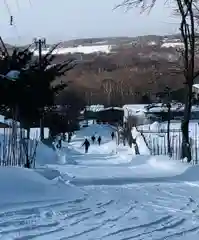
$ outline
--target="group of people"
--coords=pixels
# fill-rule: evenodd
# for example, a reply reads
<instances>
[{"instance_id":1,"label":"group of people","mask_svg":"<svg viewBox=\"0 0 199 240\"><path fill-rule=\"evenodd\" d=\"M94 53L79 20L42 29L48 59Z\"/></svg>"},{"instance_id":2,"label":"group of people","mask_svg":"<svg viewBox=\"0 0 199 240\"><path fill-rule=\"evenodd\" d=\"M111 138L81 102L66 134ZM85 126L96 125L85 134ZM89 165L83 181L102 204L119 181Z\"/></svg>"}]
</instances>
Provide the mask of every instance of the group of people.
<instances>
[{"instance_id":1,"label":"group of people","mask_svg":"<svg viewBox=\"0 0 199 240\"><path fill-rule=\"evenodd\" d=\"M84 145L85 149L85 153L88 153L88 150L90 146L90 143L88 139L86 137L85 140L83 144L82 143L82 148ZM96 134L92 135L91 140L93 144L95 143L96 139L95 135ZM97 139L98 144L100 147L102 139L100 135ZM113 140L115 135L113 131L111 134L112 141Z\"/></svg>"}]
</instances>

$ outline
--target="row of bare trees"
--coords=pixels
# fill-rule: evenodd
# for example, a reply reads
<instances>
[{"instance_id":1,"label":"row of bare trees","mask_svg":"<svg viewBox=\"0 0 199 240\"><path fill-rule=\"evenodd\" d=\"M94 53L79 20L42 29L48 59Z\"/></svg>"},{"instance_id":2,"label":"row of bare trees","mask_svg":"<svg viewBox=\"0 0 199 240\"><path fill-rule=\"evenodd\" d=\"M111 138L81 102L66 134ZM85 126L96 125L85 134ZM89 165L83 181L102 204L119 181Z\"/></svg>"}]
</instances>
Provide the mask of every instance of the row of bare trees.
<instances>
[{"instance_id":1,"label":"row of bare trees","mask_svg":"<svg viewBox=\"0 0 199 240\"><path fill-rule=\"evenodd\" d=\"M173 98L177 100L183 100L183 96L179 90L179 93L174 91L183 88L183 78L182 74L176 74L172 75L165 73L155 75L152 71L148 71L145 73L132 73L129 68L124 71L118 71L118 75L114 77L114 73L110 74L105 78L102 77L99 85L90 89L89 87L82 88L85 93L85 99L88 104L104 104L109 106L112 105L137 104L142 103L149 103L152 101L158 101L161 92L165 91L165 86L168 86L173 92ZM88 78L84 77L82 79L88 80Z\"/></svg>"}]
</instances>

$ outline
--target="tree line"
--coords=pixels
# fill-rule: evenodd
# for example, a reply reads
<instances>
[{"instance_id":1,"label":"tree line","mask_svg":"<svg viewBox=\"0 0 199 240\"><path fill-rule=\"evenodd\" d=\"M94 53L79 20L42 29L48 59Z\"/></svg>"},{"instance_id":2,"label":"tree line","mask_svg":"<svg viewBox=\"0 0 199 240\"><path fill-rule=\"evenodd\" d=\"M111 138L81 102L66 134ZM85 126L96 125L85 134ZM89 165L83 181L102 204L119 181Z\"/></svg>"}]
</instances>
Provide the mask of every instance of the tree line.
<instances>
[{"instance_id":1,"label":"tree line","mask_svg":"<svg viewBox=\"0 0 199 240\"><path fill-rule=\"evenodd\" d=\"M183 101L183 96L179 93L174 91L184 88L184 83L183 70L182 65L179 60L178 53L172 49L167 50L167 54L172 52L178 61L170 61L162 56L160 47L155 50L161 55L157 59L153 59L149 56L145 55L153 52L153 47L147 47L147 52L144 46L143 48L143 57L140 57L137 50L135 51L130 49L129 52L123 51L114 54L94 56L83 56L83 62L69 72L68 72L66 77L62 77L63 82L68 79L71 81L67 89L72 89L76 91L76 93L84 99L87 105L95 104L99 104L119 106L126 104L150 103L150 102L158 100L160 93L165 91L165 87L169 87L174 93L174 98ZM59 102L62 102L61 98L59 96Z\"/></svg>"}]
</instances>

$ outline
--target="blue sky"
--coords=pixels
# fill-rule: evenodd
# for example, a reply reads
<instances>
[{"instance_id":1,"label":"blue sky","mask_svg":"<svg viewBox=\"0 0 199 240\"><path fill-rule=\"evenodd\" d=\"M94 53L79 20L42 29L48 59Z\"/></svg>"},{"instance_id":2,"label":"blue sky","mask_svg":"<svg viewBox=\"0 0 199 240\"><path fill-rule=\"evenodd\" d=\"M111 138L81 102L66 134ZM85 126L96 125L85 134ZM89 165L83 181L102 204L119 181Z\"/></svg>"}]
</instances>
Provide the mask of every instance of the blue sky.
<instances>
[{"instance_id":1,"label":"blue sky","mask_svg":"<svg viewBox=\"0 0 199 240\"><path fill-rule=\"evenodd\" d=\"M93 37L118 36L133 36L151 34L159 34L159 35L175 33L179 27L177 19L173 17L171 7L165 6L163 0L157 0L157 4L150 14L140 14L139 9L133 9L126 14L123 9L118 9L113 12L113 7L121 0L7 0L11 14L13 15L14 21L16 27L8 25L10 20L8 11L3 0L0 3L1 14L0 15L0 23L1 35L6 42L21 44L32 42L33 37L47 37L47 42L52 43L76 38Z\"/></svg>"}]
</instances>

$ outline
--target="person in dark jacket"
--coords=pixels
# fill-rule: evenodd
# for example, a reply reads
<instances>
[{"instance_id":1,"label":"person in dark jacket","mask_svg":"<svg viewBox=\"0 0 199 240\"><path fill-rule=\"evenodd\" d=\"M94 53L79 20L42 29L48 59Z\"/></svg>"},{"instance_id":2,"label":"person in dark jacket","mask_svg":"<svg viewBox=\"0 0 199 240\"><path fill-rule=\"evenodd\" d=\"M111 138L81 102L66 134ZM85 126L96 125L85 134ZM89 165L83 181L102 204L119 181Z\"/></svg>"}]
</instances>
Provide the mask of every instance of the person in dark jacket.
<instances>
[{"instance_id":1,"label":"person in dark jacket","mask_svg":"<svg viewBox=\"0 0 199 240\"><path fill-rule=\"evenodd\" d=\"M91 137L91 138L93 145L95 141L95 139L96 139L94 135Z\"/></svg>"},{"instance_id":2,"label":"person in dark jacket","mask_svg":"<svg viewBox=\"0 0 199 240\"><path fill-rule=\"evenodd\" d=\"M61 149L62 145L62 140L60 134L58 137L57 144L57 148L60 149Z\"/></svg>"},{"instance_id":3,"label":"person in dark jacket","mask_svg":"<svg viewBox=\"0 0 199 240\"><path fill-rule=\"evenodd\" d=\"M111 133L112 140L113 140L115 136L114 132Z\"/></svg>"},{"instance_id":4,"label":"person in dark jacket","mask_svg":"<svg viewBox=\"0 0 199 240\"><path fill-rule=\"evenodd\" d=\"M98 141L99 146L101 143L101 136L99 136L97 141Z\"/></svg>"},{"instance_id":5,"label":"person in dark jacket","mask_svg":"<svg viewBox=\"0 0 199 240\"><path fill-rule=\"evenodd\" d=\"M88 150L90 146L90 143L87 138L86 138L82 146L86 147L85 148L85 153L88 153Z\"/></svg>"},{"instance_id":6,"label":"person in dark jacket","mask_svg":"<svg viewBox=\"0 0 199 240\"><path fill-rule=\"evenodd\" d=\"M68 143L72 142L71 141L72 136L72 132L69 132L68 135Z\"/></svg>"}]
</instances>

